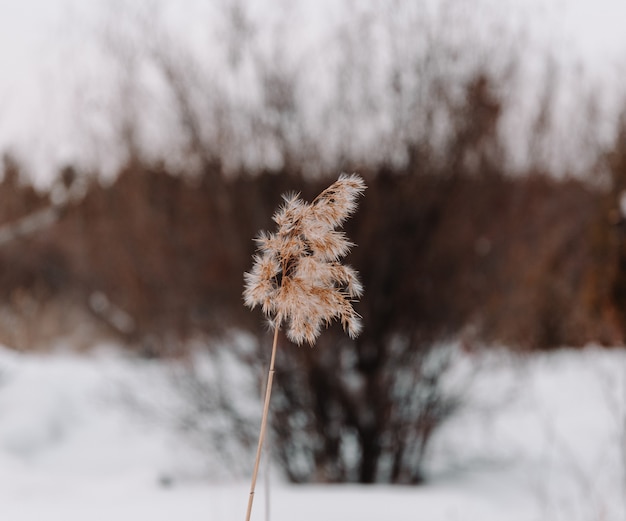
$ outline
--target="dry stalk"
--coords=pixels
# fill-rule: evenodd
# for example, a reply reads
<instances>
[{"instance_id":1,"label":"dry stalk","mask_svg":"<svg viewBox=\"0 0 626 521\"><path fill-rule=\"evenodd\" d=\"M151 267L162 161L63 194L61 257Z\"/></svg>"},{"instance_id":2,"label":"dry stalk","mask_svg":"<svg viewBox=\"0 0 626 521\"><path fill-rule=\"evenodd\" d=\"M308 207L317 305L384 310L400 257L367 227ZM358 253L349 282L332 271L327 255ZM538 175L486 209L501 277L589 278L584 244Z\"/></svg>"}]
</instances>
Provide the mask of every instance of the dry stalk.
<instances>
[{"instance_id":1,"label":"dry stalk","mask_svg":"<svg viewBox=\"0 0 626 521\"><path fill-rule=\"evenodd\" d=\"M251 514L258 472L260 464L262 449L264 443L271 393L274 374L275 359L277 348L277 344L279 328L277 326L275 330L270 364L268 372L262 419L254 467L253 471L250 491L246 516L246 521L249 521Z\"/></svg>"}]
</instances>

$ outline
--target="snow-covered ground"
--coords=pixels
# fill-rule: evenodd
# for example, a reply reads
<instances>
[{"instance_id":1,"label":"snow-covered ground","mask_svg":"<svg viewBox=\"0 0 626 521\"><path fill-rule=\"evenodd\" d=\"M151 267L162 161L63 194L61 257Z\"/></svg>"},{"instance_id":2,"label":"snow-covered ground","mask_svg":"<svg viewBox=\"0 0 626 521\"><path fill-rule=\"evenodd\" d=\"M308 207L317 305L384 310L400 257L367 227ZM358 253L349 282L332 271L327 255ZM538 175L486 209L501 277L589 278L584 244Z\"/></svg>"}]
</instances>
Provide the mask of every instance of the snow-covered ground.
<instances>
[{"instance_id":1,"label":"snow-covered ground","mask_svg":"<svg viewBox=\"0 0 626 521\"><path fill-rule=\"evenodd\" d=\"M427 484L419 487L295 486L285 483L274 470L269 479L263 470L257 489L253 519L266 519L266 499L269 495L269 518L275 520L462 520L626 520L626 351L590 348L583 351L565 350L524 359L501 353L475 360L461 353L452 379L468 381L463 411L445 425L431 446ZM185 409L173 367L160 362L131 360L110 349L86 356L60 352L45 355L19 354L2 349L0 355L0 518L12 521L73 520L235 520L244 518L248 490L249 454L241 452L238 468L174 425L172 414L147 414L147 400L154 410ZM221 376L225 385L249 396L255 380L228 360L221 360ZM199 364L210 370L209 360L200 358Z\"/></svg>"}]
</instances>

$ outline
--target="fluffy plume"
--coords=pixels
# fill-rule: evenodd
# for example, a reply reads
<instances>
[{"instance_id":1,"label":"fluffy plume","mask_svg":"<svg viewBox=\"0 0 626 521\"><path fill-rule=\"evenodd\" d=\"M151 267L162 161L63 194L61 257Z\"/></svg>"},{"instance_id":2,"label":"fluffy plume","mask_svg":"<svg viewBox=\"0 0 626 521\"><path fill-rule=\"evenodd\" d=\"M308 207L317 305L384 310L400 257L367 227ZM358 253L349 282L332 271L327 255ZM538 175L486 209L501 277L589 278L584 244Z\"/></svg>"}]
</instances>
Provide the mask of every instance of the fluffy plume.
<instances>
[{"instance_id":1,"label":"fluffy plume","mask_svg":"<svg viewBox=\"0 0 626 521\"><path fill-rule=\"evenodd\" d=\"M337 181L321 193L310 203L303 202L297 194L283 196L284 202L281 208L272 216L279 229L274 233L262 232L257 238L258 250L252 269L244 275L245 279L244 301L251 309L259 305L273 327L285 327L288 337L298 345L306 341L312 346L323 328L335 319L340 320L345 331L352 337L356 337L361 329L360 317L353 309L352 302L361 296L363 289L355 270L340 263L340 259L347 254L353 245L342 232L337 230L357 208L357 199L367 187L360 176L342 174Z\"/></svg>"}]
</instances>

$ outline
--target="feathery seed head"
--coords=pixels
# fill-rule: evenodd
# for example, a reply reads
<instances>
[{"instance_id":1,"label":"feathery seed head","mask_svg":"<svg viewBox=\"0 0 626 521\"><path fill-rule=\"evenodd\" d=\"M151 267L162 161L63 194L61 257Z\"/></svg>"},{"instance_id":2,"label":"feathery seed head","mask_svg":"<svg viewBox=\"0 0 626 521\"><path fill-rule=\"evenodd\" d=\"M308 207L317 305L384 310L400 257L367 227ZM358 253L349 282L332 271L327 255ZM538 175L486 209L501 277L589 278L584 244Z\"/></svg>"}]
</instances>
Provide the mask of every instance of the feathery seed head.
<instances>
[{"instance_id":1,"label":"feathery seed head","mask_svg":"<svg viewBox=\"0 0 626 521\"><path fill-rule=\"evenodd\" d=\"M339 259L345 256L354 244L349 241L343 232L335 230L357 209L357 199L367 187L360 176L341 174L338 180L316 197L312 203L303 202L297 194L283 195L284 203L272 217L278 227L277 233L261 232L256 240L259 253L253 257L253 268L245 274L244 302L250 309L259 305L273 327L286 326L287 336L298 345L305 341L312 345L320 334L322 327L337 319L341 322L344 329L354 339L361 330L360 316L353 309L351 302L362 295L363 288L354 269L339 263Z\"/></svg>"}]
</instances>

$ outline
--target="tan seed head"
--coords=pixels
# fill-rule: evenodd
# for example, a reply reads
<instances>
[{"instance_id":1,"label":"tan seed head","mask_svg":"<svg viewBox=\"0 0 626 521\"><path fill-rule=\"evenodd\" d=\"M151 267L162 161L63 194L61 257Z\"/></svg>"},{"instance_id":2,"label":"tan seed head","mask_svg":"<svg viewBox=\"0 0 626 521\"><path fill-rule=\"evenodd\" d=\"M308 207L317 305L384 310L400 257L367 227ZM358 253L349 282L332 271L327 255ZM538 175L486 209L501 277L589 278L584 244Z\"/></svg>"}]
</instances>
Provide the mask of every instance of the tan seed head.
<instances>
[{"instance_id":1,"label":"tan seed head","mask_svg":"<svg viewBox=\"0 0 626 521\"><path fill-rule=\"evenodd\" d=\"M346 255L354 244L350 242L342 231L337 230L357 208L357 199L367 187L360 176L342 174L338 180L321 193L310 203L302 201L298 195L285 195L283 206L272 216L278 227L275 233L261 232L257 238L258 252L254 257L252 269L245 274L244 303L252 309L259 305L273 327L286 327L287 336L298 345L305 341L313 346L323 327L336 319L340 320L345 331L354 339L362 328L360 318L353 308L351 303L362 295L363 289L356 271L349 266L342 265L339 260Z\"/></svg>"}]
</instances>

